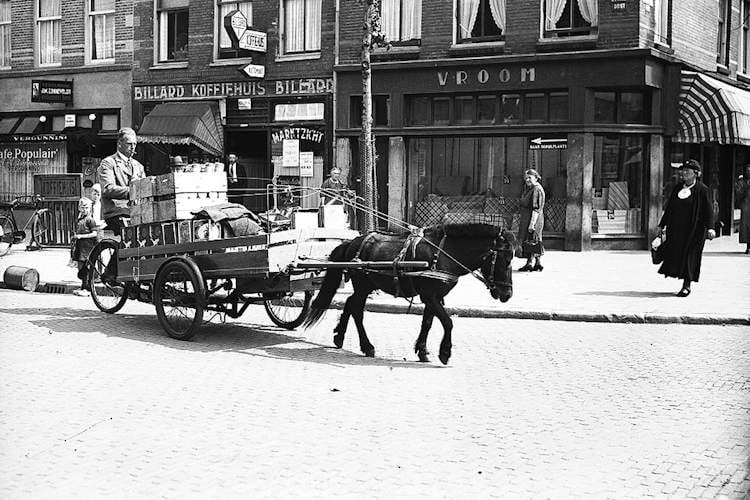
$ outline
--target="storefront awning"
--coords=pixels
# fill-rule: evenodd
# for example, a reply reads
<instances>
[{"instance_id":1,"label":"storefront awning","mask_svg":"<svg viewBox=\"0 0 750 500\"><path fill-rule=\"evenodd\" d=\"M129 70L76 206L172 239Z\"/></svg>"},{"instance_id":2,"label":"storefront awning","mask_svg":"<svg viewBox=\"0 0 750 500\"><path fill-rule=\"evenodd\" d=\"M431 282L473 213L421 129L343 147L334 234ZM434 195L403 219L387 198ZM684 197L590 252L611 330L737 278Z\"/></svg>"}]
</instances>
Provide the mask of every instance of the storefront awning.
<instances>
[{"instance_id":1,"label":"storefront awning","mask_svg":"<svg viewBox=\"0 0 750 500\"><path fill-rule=\"evenodd\" d=\"M679 129L674 139L677 142L690 143L717 142L721 144L733 144L750 145L750 92L697 72L683 71L681 79Z\"/></svg>"},{"instance_id":2,"label":"storefront awning","mask_svg":"<svg viewBox=\"0 0 750 500\"><path fill-rule=\"evenodd\" d=\"M9 118L4 118L0 119L0 134L9 134L13 127L19 120L17 117L13 117Z\"/></svg>"},{"instance_id":3,"label":"storefront awning","mask_svg":"<svg viewBox=\"0 0 750 500\"><path fill-rule=\"evenodd\" d=\"M31 116L23 118L23 120L17 128L14 133L17 134L33 134L36 129L40 125L39 116Z\"/></svg>"},{"instance_id":4,"label":"storefront awning","mask_svg":"<svg viewBox=\"0 0 750 500\"><path fill-rule=\"evenodd\" d=\"M221 124L216 104L204 102L172 102L159 104L146 116L138 132L138 142L194 145L215 156L223 156L223 136L221 130Z\"/></svg>"}]
</instances>

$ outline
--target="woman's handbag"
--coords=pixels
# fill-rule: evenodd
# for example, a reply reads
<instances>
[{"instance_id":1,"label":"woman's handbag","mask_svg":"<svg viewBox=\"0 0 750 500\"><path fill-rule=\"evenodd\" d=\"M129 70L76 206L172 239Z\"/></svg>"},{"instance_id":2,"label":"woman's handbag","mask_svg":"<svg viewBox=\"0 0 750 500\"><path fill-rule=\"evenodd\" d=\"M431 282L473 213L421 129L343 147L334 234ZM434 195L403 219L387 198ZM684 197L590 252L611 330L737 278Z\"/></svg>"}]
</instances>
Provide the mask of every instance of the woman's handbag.
<instances>
[{"instance_id":1,"label":"woman's handbag","mask_svg":"<svg viewBox=\"0 0 750 500\"><path fill-rule=\"evenodd\" d=\"M653 264L659 264L663 262L664 258L664 240L662 235L659 235L652 241L650 247L651 258Z\"/></svg>"},{"instance_id":2,"label":"woman's handbag","mask_svg":"<svg viewBox=\"0 0 750 500\"><path fill-rule=\"evenodd\" d=\"M532 240L526 240L522 242L522 250L525 255L532 254L542 254L542 243L538 240L534 239Z\"/></svg>"}]
</instances>

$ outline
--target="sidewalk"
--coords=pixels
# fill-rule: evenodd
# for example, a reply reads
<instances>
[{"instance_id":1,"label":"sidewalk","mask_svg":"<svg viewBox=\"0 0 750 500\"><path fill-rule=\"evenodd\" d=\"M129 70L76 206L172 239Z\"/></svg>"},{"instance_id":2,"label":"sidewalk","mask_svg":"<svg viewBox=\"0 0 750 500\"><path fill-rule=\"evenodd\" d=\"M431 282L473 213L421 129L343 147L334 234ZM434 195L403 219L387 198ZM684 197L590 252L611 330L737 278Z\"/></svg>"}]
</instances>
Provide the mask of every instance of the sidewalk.
<instances>
[{"instance_id":1,"label":"sidewalk","mask_svg":"<svg viewBox=\"0 0 750 500\"><path fill-rule=\"evenodd\" d=\"M458 316L583 321L647 323L750 324L750 256L745 254L736 234L730 237L725 236L706 243L700 282L693 284L691 295L685 298L674 297L682 282L675 279L666 279L655 271L658 267L651 264L649 252L643 251L601 251L581 253L577 252L548 251L543 258L544 272L513 272L514 296L504 304L492 299L481 282L470 276L461 277L455 289L444 300L450 313ZM10 253L0 259L0 277L10 265L35 268L40 274L41 290L53 291L70 293L81 285L76 276L76 270L67 266L68 249L50 249L26 253L23 245L13 246ZM422 307L417 298L410 309L408 300L377 292L368 300L368 310L393 313L421 313ZM340 309L352 290L348 283L334 299L333 306ZM514 259L514 270L522 266L522 259Z\"/></svg>"}]
</instances>

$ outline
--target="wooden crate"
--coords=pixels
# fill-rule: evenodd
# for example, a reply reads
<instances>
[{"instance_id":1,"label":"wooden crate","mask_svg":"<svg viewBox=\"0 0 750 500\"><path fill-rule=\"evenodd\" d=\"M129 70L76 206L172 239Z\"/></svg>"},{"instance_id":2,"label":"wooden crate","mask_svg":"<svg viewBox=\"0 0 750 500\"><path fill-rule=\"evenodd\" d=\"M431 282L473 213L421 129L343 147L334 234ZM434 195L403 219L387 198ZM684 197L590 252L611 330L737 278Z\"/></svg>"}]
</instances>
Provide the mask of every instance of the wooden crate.
<instances>
[{"instance_id":1,"label":"wooden crate","mask_svg":"<svg viewBox=\"0 0 750 500\"><path fill-rule=\"evenodd\" d=\"M599 234L611 234L626 233L627 223L627 210L594 210L597 221L598 231Z\"/></svg>"},{"instance_id":2,"label":"wooden crate","mask_svg":"<svg viewBox=\"0 0 750 500\"><path fill-rule=\"evenodd\" d=\"M226 196L227 186L227 181L226 174L222 172L175 172L173 173L165 174L154 177L154 187L153 196L165 196L182 193L224 193Z\"/></svg>"}]
</instances>

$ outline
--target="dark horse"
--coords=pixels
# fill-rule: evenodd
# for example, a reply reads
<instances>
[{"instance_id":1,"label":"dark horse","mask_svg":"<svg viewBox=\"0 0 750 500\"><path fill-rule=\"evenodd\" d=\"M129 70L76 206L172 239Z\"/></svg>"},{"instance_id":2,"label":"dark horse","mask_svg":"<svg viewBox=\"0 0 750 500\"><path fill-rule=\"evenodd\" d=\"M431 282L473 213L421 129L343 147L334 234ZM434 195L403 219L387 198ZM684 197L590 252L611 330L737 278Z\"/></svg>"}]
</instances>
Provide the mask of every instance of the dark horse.
<instances>
[{"instance_id":1,"label":"dark horse","mask_svg":"<svg viewBox=\"0 0 750 500\"><path fill-rule=\"evenodd\" d=\"M513 235L494 226L482 224L455 224L426 228L423 235L396 235L372 233L341 244L332 251L329 260L333 262L381 261L394 263L393 269L383 271L363 268L348 269L353 284L353 294L347 299L342 315L335 329L334 343L338 349L342 347L349 317L353 317L358 331L361 351L368 357L373 357L375 351L366 334L363 323L363 316L366 300L372 291L379 289L395 296L408 297L419 296L424 306L421 330L415 345L415 351L422 362L428 362L427 337L434 318L438 318L445 330L440 346L439 360L447 365L452 349L451 335L453 324L444 307L443 299L455 286L459 277L481 268L481 275L493 298L505 302L512 297L512 273L511 264L516 243ZM329 268L304 324L308 327L318 322L329 307L342 278L343 268ZM421 261L429 264L428 270L395 272L397 261Z\"/></svg>"}]
</instances>

